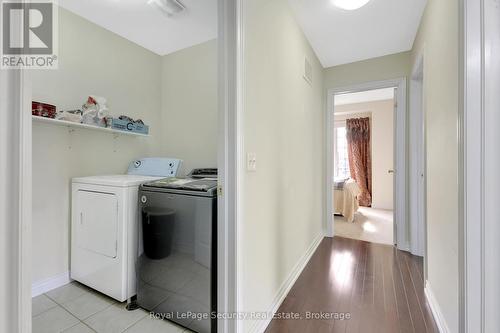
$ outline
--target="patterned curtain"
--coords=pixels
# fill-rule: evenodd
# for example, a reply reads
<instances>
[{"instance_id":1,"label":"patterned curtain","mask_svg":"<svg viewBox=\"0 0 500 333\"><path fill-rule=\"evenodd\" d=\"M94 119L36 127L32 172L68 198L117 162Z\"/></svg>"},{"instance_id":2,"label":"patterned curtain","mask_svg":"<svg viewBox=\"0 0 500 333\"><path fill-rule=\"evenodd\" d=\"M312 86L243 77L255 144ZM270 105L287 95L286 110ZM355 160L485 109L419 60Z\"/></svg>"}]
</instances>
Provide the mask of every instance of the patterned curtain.
<instances>
[{"instance_id":1,"label":"patterned curtain","mask_svg":"<svg viewBox=\"0 0 500 333\"><path fill-rule=\"evenodd\" d=\"M358 196L359 205L369 207L371 206L372 181L371 168L371 163L370 122L369 118L358 118L356 119L348 119L346 122L346 134L348 146L348 151L349 167L351 176L356 182L360 188L361 193Z\"/></svg>"}]
</instances>

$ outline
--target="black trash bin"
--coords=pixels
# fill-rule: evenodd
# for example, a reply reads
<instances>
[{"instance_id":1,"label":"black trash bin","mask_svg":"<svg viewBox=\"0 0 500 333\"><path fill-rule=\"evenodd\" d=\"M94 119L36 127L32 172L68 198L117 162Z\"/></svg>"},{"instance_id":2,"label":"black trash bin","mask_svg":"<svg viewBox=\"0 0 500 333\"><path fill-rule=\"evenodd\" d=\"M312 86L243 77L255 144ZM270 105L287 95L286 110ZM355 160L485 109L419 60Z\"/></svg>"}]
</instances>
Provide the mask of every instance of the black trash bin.
<instances>
[{"instance_id":1,"label":"black trash bin","mask_svg":"<svg viewBox=\"0 0 500 333\"><path fill-rule=\"evenodd\" d=\"M144 253L147 258L157 260L167 258L171 253L173 244L173 234L175 223L175 211L170 209L150 207L146 207L142 209L142 229Z\"/></svg>"}]
</instances>

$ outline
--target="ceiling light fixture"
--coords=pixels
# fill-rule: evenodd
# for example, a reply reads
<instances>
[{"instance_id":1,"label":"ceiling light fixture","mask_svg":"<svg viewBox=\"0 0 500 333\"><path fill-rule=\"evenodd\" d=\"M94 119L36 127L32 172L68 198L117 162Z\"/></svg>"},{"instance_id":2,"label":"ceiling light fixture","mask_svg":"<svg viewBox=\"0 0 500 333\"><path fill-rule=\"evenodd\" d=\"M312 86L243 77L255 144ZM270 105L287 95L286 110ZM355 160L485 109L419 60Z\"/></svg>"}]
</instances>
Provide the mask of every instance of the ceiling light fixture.
<instances>
[{"instance_id":1,"label":"ceiling light fixture","mask_svg":"<svg viewBox=\"0 0 500 333\"><path fill-rule=\"evenodd\" d=\"M178 0L149 0L147 3L152 6L158 9L167 16L170 17L172 16L180 13L186 9L184 5Z\"/></svg>"},{"instance_id":2,"label":"ceiling light fixture","mask_svg":"<svg viewBox=\"0 0 500 333\"><path fill-rule=\"evenodd\" d=\"M344 10L349 10L349 11L358 9L362 7L367 4L370 0L331 0L334 6L335 6Z\"/></svg>"}]
</instances>

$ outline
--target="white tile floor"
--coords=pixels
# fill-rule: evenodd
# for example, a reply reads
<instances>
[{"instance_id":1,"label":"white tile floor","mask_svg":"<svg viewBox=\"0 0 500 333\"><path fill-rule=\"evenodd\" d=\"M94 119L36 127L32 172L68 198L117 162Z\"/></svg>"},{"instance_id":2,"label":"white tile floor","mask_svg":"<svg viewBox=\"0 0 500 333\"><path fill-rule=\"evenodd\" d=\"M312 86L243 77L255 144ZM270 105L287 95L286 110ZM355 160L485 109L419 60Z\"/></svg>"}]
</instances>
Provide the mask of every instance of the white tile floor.
<instances>
[{"instance_id":1,"label":"white tile floor","mask_svg":"<svg viewBox=\"0 0 500 333\"><path fill-rule=\"evenodd\" d=\"M170 322L151 318L148 311L140 309L133 311L127 311L124 303L119 303L108 297L90 289L76 282L72 283L33 298L32 320L33 328L33 333L111 333L171 333L192 332Z\"/></svg>"}]
</instances>

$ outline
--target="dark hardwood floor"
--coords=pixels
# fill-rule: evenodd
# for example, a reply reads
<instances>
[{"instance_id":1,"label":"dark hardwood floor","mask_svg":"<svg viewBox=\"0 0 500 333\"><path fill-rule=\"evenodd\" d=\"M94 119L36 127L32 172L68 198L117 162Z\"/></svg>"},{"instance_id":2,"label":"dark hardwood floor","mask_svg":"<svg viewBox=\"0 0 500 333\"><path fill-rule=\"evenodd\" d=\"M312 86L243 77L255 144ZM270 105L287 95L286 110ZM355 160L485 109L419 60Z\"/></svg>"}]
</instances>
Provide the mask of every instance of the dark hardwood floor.
<instances>
[{"instance_id":1,"label":"dark hardwood floor","mask_svg":"<svg viewBox=\"0 0 500 333\"><path fill-rule=\"evenodd\" d=\"M324 239L277 312L288 316L292 312L300 315L302 319L273 319L265 333L283 333L288 332L309 333L335 333L339 332L354 333L388 333L395 332L410 333L438 332L437 328L424 295L423 261L421 257L417 257L405 252L397 250L392 246L376 244L338 237ZM308 313L323 314L322 318L307 319ZM338 318L344 314L344 321Z\"/></svg>"}]
</instances>

